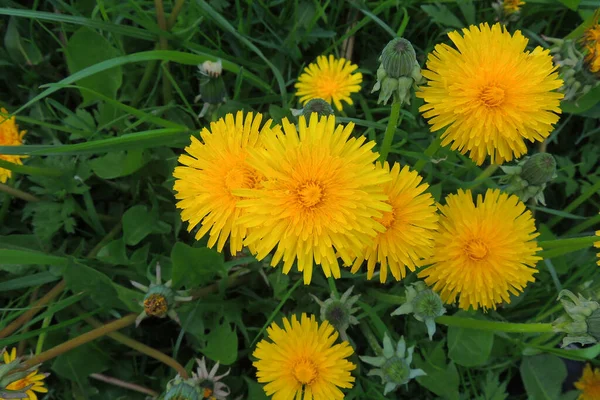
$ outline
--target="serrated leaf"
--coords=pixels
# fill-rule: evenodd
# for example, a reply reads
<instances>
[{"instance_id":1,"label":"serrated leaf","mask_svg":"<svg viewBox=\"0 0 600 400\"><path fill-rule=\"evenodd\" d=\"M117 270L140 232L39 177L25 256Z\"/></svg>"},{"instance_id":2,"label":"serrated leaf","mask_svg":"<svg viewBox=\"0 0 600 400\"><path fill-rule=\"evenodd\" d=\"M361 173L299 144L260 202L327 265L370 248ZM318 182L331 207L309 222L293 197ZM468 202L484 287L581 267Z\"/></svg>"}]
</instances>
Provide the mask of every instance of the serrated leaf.
<instances>
[{"instance_id":1,"label":"serrated leaf","mask_svg":"<svg viewBox=\"0 0 600 400\"><path fill-rule=\"evenodd\" d=\"M85 383L90 374L102 372L108 369L110 365L110 358L103 352L99 350L95 345L90 343L76 348L58 356L52 365L51 369L58 375L76 382Z\"/></svg>"},{"instance_id":2,"label":"serrated leaf","mask_svg":"<svg viewBox=\"0 0 600 400\"><path fill-rule=\"evenodd\" d=\"M490 355L493 346L494 338L494 333L487 331L454 327L450 326L448 330L448 346L449 350L448 354L451 359L460 365L468 367L482 365L486 363ZM463 312L454 314L458 316L467 314L472 318L484 319L477 314L470 314Z\"/></svg>"},{"instance_id":3,"label":"serrated leaf","mask_svg":"<svg viewBox=\"0 0 600 400\"><path fill-rule=\"evenodd\" d=\"M141 242L144 238L153 233L168 233L171 226L160 221L156 212L154 211L148 211L147 207L142 205L138 205L131 208L124 214L122 219L123 225L123 238L126 244L131 246L136 245Z\"/></svg>"},{"instance_id":4,"label":"serrated leaf","mask_svg":"<svg viewBox=\"0 0 600 400\"><path fill-rule=\"evenodd\" d=\"M238 340L236 332L227 323L218 326L210 331L207 337L207 342L206 346L201 352L213 361L217 361L224 365L231 365L236 361L238 349Z\"/></svg>"},{"instance_id":5,"label":"serrated leaf","mask_svg":"<svg viewBox=\"0 0 600 400\"><path fill-rule=\"evenodd\" d=\"M567 373L565 365L558 357L548 354L541 354L535 356L523 358L520 368L521 375L529 400L555 400L560 399L562 383L566 377Z\"/></svg>"},{"instance_id":6,"label":"serrated leaf","mask_svg":"<svg viewBox=\"0 0 600 400\"><path fill-rule=\"evenodd\" d=\"M206 248L194 248L178 241L174 246L171 252L171 258L173 267L172 278L174 287L178 287L185 283L186 287L195 287L202 286L213 281L214 275L225 273L224 259L222 254L214 250Z\"/></svg>"}]
</instances>

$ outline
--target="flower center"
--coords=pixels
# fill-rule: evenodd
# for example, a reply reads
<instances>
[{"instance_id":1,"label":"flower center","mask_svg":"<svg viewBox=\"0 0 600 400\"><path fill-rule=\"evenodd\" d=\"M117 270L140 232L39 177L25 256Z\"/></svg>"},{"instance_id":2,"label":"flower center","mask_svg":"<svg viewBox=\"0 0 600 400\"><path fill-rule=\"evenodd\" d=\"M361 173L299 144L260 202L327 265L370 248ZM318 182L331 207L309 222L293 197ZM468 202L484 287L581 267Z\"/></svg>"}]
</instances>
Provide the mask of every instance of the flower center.
<instances>
[{"instance_id":1,"label":"flower center","mask_svg":"<svg viewBox=\"0 0 600 400\"><path fill-rule=\"evenodd\" d=\"M259 180L255 173L247 167L238 167L233 168L226 173L225 178L225 184L226 188L230 190L244 188L254 188Z\"/></svg>"},{"instance_id":2,"label":"flower center","mask_svg":"<svg viewBox=\"0 0 600 400\"><path fill-rule=\"evenodd\" d=\"M505 91L501 88L494 85L489 85L483 89L480 95L481 100L485 106L490 107L494 107L498 106L504 102L505 96Z\"/></svg>"},{"instance_id":3,"label":"flower center","mask_svg":"<svg viewBox=\"0 0 600 400\"><path fill-rule=\"evenodd\" d=\"M381 218L376 218L376 220L380 223L387 229L396 221L396 218L394 210L393 210L389 212L385 212Z\"/></svg>"},{"instance_id":4,"label":"flower center","mask_svg":"<svg viewBox=\"0 0 600 400\"><path fill-rule=\"evenodd\" d=\"M20 390L26 387L31 384L27 379L20 379L16 381L9 384L6 388L10 390Z\"/></svg>"},{"instance_id":5,"label":"flower center","mask_svg":"<svg viewBox=\"0 0 600 400\"><path fill-rule=\"evenodd\" d=\"M304 207L308 208L312 208L316 206L322 202L324 196L322 187L319 183L310 182L302 185L299 189L297 193L299 201Z\"/></svg>"},{"instance_id":6,"label":"flower center","mask_svg":"<svg viewBox=\"0 0 600 400\"><path fill-rule=\"evenodd\" d=\"M474 239L468 243L465 250L469 258L475 261L479 261L485 258L488 254L489 250L487 246L484 242L479 239Z\"/></svg>"},{"instance_id":7,"label":"flower center","mask_svg":"<svg viewBox=\"0 0 600 400\"><path fill-rule=\"evenodd\" d=\"M203 398L208 399L210 399L213 392L212 390L208 388L204 388L203 391Z\"/></svg>"},{"instance_id":8,"label":"flower center","mask_svg":"<svg viewBox=\"0 0 600 400\"><path fill-rule=\"evenodd\" d=\"M155 293L148 296L143 302L144 309L147 315L162 318L167 314L168 308L167 300L166 300L165 296Z\"/></svg>"},{"instance_id":9,"label":"flower center","mask_svg":"<svg viewBox=\"0 0 600 400\"><path fill-rule=\"evenodd\" d=\"M304 385L308 385L312 383L318 376L318 371L316 366L313 362L309 360L303 359L295 364L293 368L293 374L296 379L300 383Z\"/></svg>"},{"instance_id":10,"label":"flower center","mask_svg":"<svg viewBox=\"0 0 600 400\"><path fill-rule=\"evenodd\" d=\"M339 89L339 84L335 76L324 76L320 81L319 89L322 94L324 98L330 97L334 97L334 95L338 93Z\"/></svg>"}]
</instances>

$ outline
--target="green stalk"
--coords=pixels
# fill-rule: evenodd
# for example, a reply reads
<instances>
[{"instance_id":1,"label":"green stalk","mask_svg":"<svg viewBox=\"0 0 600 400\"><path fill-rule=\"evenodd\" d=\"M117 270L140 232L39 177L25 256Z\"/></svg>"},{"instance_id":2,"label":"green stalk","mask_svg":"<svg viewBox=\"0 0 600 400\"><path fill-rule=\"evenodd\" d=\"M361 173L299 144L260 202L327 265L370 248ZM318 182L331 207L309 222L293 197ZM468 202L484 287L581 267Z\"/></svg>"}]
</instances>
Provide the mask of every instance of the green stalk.
<instances>
[{"instance_id":1,"label":"green stalk","mask_svg":"<svg viewBox=\"0 0 600 400\"><path fill-rule=\"evenodd\" d=\"M414 169L418 172L422 171L421 170L429 160L441 146L441 138L437 136L430 144L424 152L426 159L421 159L416 162Z\"/></svg>"},{"instance_id":2,"label":"green stalk","mask_svg":"<svg viewBox=\"0 0 600 400\"><path fill-rule=\"evenodd\" d=\"M399 123L401 114L400 113L402 104L400 101L394 100L391 108L390 115L387 126L385 131L384 136L383 142L380 149L380 154L379 161L383 164L386 160L392 145L395 132Z\"/></svg>"},{"instance_id":3,"label":"green stalk","mask_svg":"<svg viewBox=\"0 0 600 400\"><path fill-rule=\"evenodd\" d=\"M154 0L155 5L157 22L160 29L162 31L165 33L167 32L167 24L164 11L163 0ZM163 101L165 105L170 103L172 99L171 87L171 83L167 76L163 74L162 80L163 96ZM165 36L162 33L159 38L159 46L161 50L168 50L168 42ZM169 65L166 61L164 67L167 71Z\"/></svg>"},{"instance_id":4,"label":"green stalk","mask_svg":"<svg viewBox=\"0 0 600 400\"><path fill-rule=\"evenodd\" d=\"M600 180L590 187L566 207L562 210L567 213L571 213L574 210L580 205L584 203L588 198L597 193L600 192ZM556 216L548 222L547 227L551 228L559 222L564 217L560 216Z\"/></svg>"},{"instance_id":5,"label":"green stalk","mask_svg":"<svg viewBox=\"0 0 600 400\"><path fill-rule=\"evenodd\" d=\"M359 326L362 332L374 353L378 356L383 356L383 350L378 341L375 335L372 331L368 324L364 320L360 322Z\"/></svg>"},{"instance_id":6,"label":"green stalk","mask_svg":"<svg viewBox=\"0 0 600 400\"><path fill-rule=\"evenodd\" d=\"M328 282L330 290L335 296L336 298L340 298L339 292L338 291L336 287L335 280L331 275L329 278L328 276Z\"/></svg>"},{"instance_id":7,"label":"green stalk","mask_svg":"<svg viewBox=\"0 0 600 400\"><path fill-rule=\"evenodd\" d=\"M20 190L4 184L0 183L0 192L4 192L11 196L19 198L26 201L33 202L37 202L41 200L35 196Z\"/></svg>"},{"instance_id":8,"label":"green stalk","mask_svg":"<svg viewBox=\"0 0 600 400\"><path fill-rule=\"evenodd\" d=\"M471 329L499 332L516 333L540 333L553 332L552 324L546 323L510 323L490 321L451 316L441 316L435 319L436 323L448 326Z\"/></svg>"},{"instance_id":9,"label":"green stalk","mask_svg":"<svg viewBox=\"0 0 600 400\"><path fill-rule=\"evenodd\" d=\"M468 186L469 189L473 189L477 187L481 184L488 178L493 175L498 168L499 168L499 164L491 164L483 170L475 180L469 185Z\"/></svg>"},{"instance_id":10,"label":"green stalk","mask_svg":"<svg viewBox=\"0 0 600 400\"><path fill-rule=\"evenodd\" d=\"M568 246L591 245L600 239L596 236L587 236L585 237L575 238L561 239L541 241L537 244L545 250Z\"/></svg>"}]
</instances>

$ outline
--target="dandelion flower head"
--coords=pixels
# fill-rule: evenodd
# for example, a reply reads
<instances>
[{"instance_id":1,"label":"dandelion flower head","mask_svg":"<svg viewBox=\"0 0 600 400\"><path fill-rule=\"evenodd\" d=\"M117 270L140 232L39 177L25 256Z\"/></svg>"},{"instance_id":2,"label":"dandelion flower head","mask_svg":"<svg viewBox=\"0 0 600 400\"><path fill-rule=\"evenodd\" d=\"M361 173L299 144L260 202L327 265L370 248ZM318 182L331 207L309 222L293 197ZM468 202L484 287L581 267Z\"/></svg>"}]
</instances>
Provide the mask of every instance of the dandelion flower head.
<instances>
[{"instance_id":1,"label":"dandelion flower head","mask_svg":"<svg viewBox=\"0 0 600 400\"><path fill-rule=\"evenodd\" d=\"M356 71L358 66L343 58L337 59L332 55L327 56L318 56L316 63L310 63L299 77L295 86L302 105L304 105L310 100L316 98L320 98L331 104L332 102L339 111L343 110L342 101L351 105L353 102L350 95L359 91L362 80L362 74Z\"/></svg>"},{"instance_id":2,"label":"dandelion flower head","mask_svg":"<svg viewBox=\"0 0 600 400\"><path fill-rule=\"evenodd\" d=\"M336 251L340 253L346 264L350 265L353 260L348 254L352 248L362 249L371 242L377 233L384 230L383 225L375 220L391 209L386 200L382 185L391 179L387 173L373 164L379 155L372 151L375 142L365 143L365 137L355 138L350 137L354 124L336 125L334 116L320 118L313 112L308 123L302 115L299 119L298 128L287 120L283 120L283 132L263 136L264 149L254 149L248 159L249 165L265 178L260 188L239 190L234 193L247 197L237 205L246 211L240 222L250 230L244 244L257 251L257 259L262 260L272 249L277 248L271 262L274 267L283 259L283 272L287 274L296 260L299 271L303 272L305 284L309 284L312 278L313 264L321 265L326 276L341 277Z\"/></svg>"},{"instance_id":3,"label":"dandelion flower head","mask_svg":"<svg viewBox=\"0 0 600 400\"><path fill-rule=\"evenodd\" d=\"M433 250L433 235L437 227L438 217L436 204L431 194L425 191L430 187L425 183L421 183L423 178L415 171L411 171L406 165L401 169L400 165L396 163L391 169L386 161L383 168L390 174L392 180L383 185L384 192L388 197L388 202L393 210L384 213L382 217L377 219L385 228L384 232L378 233L373 243L367 246L363 257L358 257L355 261L352 269L353 273L357 272L365 259L367 263L367 278L371 279L375 269L376 263L380 263L380 280L383 284L387 280L388 268L396 280L404 279L407 267L411 272L423 264L423 260L429 258Z\"/></svg>"},{"instance_id":4,"label":"dandelion flower head","mask_svg":"<svg viewBox=\"0 0 600 400\"><path fill-rule=\"evenodd\" d=\"M222 250L229 237L231 254L235 254L242 249L242 242L246 235L246 229L237 222L244 211L236 206L240 198L232 193L232 190L257 187L262 179L261 175L246 162L249 150L260 146L261 136L266 132L271 132L271 119L261 126L262 115L249 113L245 115L240 111L234 117L231 113L211 124L200 133L202 141L191 136L191 144L185 149L186 153L179 157L180 166L176 167L174 172L176 197L179 201L176 206L182 210L181 216L184 221L188 221L190 231L199 224L200 228L196 234L196 240L209 233L208 247L213 247L216 243L218 252Z\"/></svg>"},{"instance_id":5,"label":"dandelion flower head","mask_svg":"<svg viewBox=\"0 0 600 400\"><path fill-rule=\"evenodd\" d=\"M504 12L506 15L510 15L520 11L521 7L522 6L526 4L524 1L520 0L503 0L503 8Z\"/></svg>"},{"instance_id":6,"label":"dandelion flower head","mask_svg":"<svg viewBox=\"0 0 600 400\"><path fill-rule=\"evenodd\" d=\"M440 206L441 215L439 229L435 236L434 254L429 261L432 265L418 273L434 291L438 292L445 303L453 303L458 296L459 307L466 310L472 308L495 309L497 304L503 301L510 303L509 294L518 295L528 283L534 281L533 275L537 272L535 265L541 258L534 255L540 249L534 239L538 236L532 214L515 195L509 195L498 190L488 189L484 196L478 195L475 204L470 191L463 191L447 196L445 206Z\"/></svg>"},{"instance_id":7,"label":"dandelion flower head","mask_svg":"<svg viewBox=\"0 0 600 400\"><path fill-rule=\"evenodd\" d=\"M24 394L28 396L24 399L33 400L37 400L38 398L36 392L41 393L47 393L48 389L44 385L43 381L47 375L38 373L39 372L36 370L27 375L26 377L19 379L6 386L6 389L11 390L21 390L31 385L33 385ZM8 364L16 359L17 356L15 347L10 352L6 350L3 354L3 360L5 364ZM1 397L0 400L8 400Z\"/></svg>"},{"instance_id":8,"label":"dandelion flower head","mask_svg":"<svg viewBox=\"0 0 600 400\"><path fill-rule=\"evenodd\" d=\"M457 49L444 44L438 44L428 57L427 68L421 72L428 81L428 86L422 86L417 96L423 98L426 103L419 109L429 121L431 132L447 128L442 134L442 146L451 145L451 148L469 156L480 166L489 155L492 163L501 164L528 153L525 141L542 141L548 137L559 117L559 102L564 95L554 91L562 86L563 82L558 76L549 51L537 46L533 51L525 51L528 41L518 30L512 36L500 23L490 27L486 22L477 26L471 26L462 30L463 36L457 30L448 34Z\"/></svg>"},{"instance_id":9,"label":"dandelion flower head","mask_svg":"<svg viewBox=\"0 0 600 400\"><path fill-rule=\"evenodd\" d=\"M590 27L586 29L582 38L582 42L587 53L585 59L591 73L600 73L600 24L598 23L600 18L600 11L597 11L592 23Z\"/></svg>"},{"instance_id":10,"label":"dandelion flower head","mask_svg":"<svg viewBox=\"0 0 600 400\"><path fill-rule=\"evenodd\" d=\"M23 130L20 132L15 117L7 118L3 115L9 114L7 110L1 107L0 124L0 146L15 146L22 145L23 137L27 132ZM6 161L16 164L22 165L22 158L26 158L24 156L16 155L6 155L0 154L0 159ZM12 171L0 167L0 183L5 183L12 175Z\"/></svg>"},{"instance_id":11,"label":"dandelion flower head","mask_svg":"<svg viewBox=\"0 0 600 400\"><path fill-rule=\"evenodd\" d=\"M596 400L600 399L600 369L597 368L593 369L590 364L586 364L581 377L578 381L574 384L576 388L582 392L579 396L577 400Z\"/></svg>"},{"instance_id":12,"label":"dandelion flower head","mask_svg":"<svg viewBox=\"0 0 600 400\"><path fill-rule=\"evenodd\" d=\"M268 338L259 342L253 354L258 360L253 363L257 370L258 383L266 383L263 390L275 400L340 400L345 397L340 388L351 388L355 379L350 372L357 366L346 359L353 354L353 350L347 341L334 345L339 333L325 320L319 326L314 316L302 315L300 321L293 315L291 321L284 317L282 329L274 322L267 330Z\"/></svg>"}]
</instances>

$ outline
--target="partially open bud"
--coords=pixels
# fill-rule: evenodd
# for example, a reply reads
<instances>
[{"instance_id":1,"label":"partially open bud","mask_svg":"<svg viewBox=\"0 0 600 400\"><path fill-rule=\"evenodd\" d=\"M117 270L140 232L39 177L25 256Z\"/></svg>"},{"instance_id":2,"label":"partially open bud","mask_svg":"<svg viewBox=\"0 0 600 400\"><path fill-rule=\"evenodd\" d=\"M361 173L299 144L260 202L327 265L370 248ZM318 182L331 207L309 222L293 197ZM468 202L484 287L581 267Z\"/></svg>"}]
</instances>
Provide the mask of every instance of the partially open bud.
<instances>
[{"instance_id":1,"label":"partially open bud","mask_svg":"<svg viewBox=\"0 0 600 400\"><path fill-rule=\"evenodd\" d=\"M219 381L229 374L230 370L223 374L217 376L216 374L219 368L219 362L217 362L209 372L207 367L205 358L200 359L196 359L198 366L197 371L193 374L193 378L200 390L203 396L202 398L214 400L225 400L230 393L230 388L224 383Z\"/></svg>"},{"instance_id":2,"label":"partially open bud","mask_svg":"<svg viewBox=\"0 0 600 400\"><path fill-rule=\"evenodd\" d=\"M559 318L553 322L553 328L555 332L562 332L567 334L563 340L563 347L571 343L590 344L594 344L600 342L600 303L587 299L581 295L577 296L568 290L562 290L559 294L558 299L562 304L567 314Z\"/></svg>"},{"instance_id":3,"label":"partially open bud","mask_svg":"<svg viewBox=\"0 0 600 400\"><path fill-rule=\"evenodd\" d=\"M135 281L131 281L132 285L147 294L141 304L144 309L140 314L136 320L136 326L139 326L142 320L148 317L164 318L168 316L180 325L178 316L174 309L178 303L191 301L192 297L187 295L187 291L175 291L171 288L172 284L172 279L163 284L162 282L160 265L157 262L156 271L156 282L151 282L149 286L145 286Z\"/></svg>"},{"instance_id":4,"label":"partially open bud","mask_svg":"<svg viewBox=\"0 0 600 400\"><path fill-rule=\"evenodd\" d=\"M332 292L330 298L324 301L319 300L317 297L311 294L314 300L321 306L320 315L320 319L323 321L327 320L340 334L342 340L347 341L348 337L346 331L350 325L357 325L359 322L352 314L358 310L358 308L353 308L354 303L359 299L360 295L351 296L351 293L354 287L351 287L339 298Z\"/></svg>"},{"instance_id":5,"label":"partially open bud","mask_svg":"<svg viewBox=\"0 0 600 400\"><path fill-rule=\"evenodd\" d=\"M25 366L23 357L17 357L16 348L13 348L11 352L7 352L5 348L0 351L0 359L5 363L0 362L0 399L31 399L29 393L33 393L33 391L46 391L43 380L49 375L45 373L38 373L37 369L41 365Z\"/></svg>"},{"instance_id":6,"label":"partially open bud","mask_svg":"<svg viewBox=\"0 0 600 400\"><path fill-rule=\"evenodd\" d=\"M381 63L377 71L377 81L373 88L372 92L380 90L380 94L378 99L378 103L386 104L390 97L394 96L394 101L398 101L402 103L410 104L411 88L416 89L418 84L422 82L422 77L420 67L416 59L416 54L414 49L410 42L403 38L396 38L391 41L385 46L379 59Z\"/></svg>"},{"instance_id":7,"label":"partially open bud","mask_svg":"<svg viewBox=\"0 0 600 400\"><path fill-rule=\"evenodd\" d=\"M407 348L403 336L395 346L386 332L383 341L383 354L377 357L363 356L358 356L362 361L378 368L369 371L368 376L379 376L385 386L384 391L384 396L393 391L399 386L407 383L412 379L416 377L426 375L424 371L420 369L411 369L410 365L412 361L414 346Z\"/></svg>"},{"instance_id":8,"label":"partially open bud","mask_svg":"<svg viewBox=\"0 0 600 400\"><path fill-rule=\"evenodd\" d=\"M224 81L222 75L222 64L221 60L216 61L218 62L206 61L198 66L199 94L195 100L196 102L201 99L205 102L202 110L198 117L199 118L203 117L211 106L217 105L226 101L227 99L227 94Z\"/></svg>"},{"instance_id":9,"label":"partially open bud","mask_svg":"<svg viewBox=\"0 0 600 400\"><path fill-rule=\"evenodd\" d=\"M553 156L547 153L538 153L530 157L526 157L519 162L516 166L502 166L500 167L506 175L500 178L500 183L507 185L503 188L506 192L516 194L524 203L533 197L535 202L545 205L544 191L548 183L553 179L557 177L556 172L556 162Z\"/></svg>"},{"instance_id":10,"label":"partially open bud","mask_svg":"<svg viewBox=\"0 0 600 400\"><path fill-rule=\"evenodd\" d=\"M315 112L320 116L318 117L333 115L334 111L330 104L322 99L316 98L308 101L305 105L301 111L301 115L302 115L309 119L311 114Z\"/></svg>"},{"instance_id":11,"label":"partially open bud","mask_svg":"<svg viewBox=\"0 0 600 400\"><path fill-rule=\"evenodd\" d=\"M406 303L401 306L391 313L392 316L399 315L412 314L417 320L425 323L430 340L431 340L436 329L435 323L434 319L446 313L443 302L438 294L432 290L422 281L419 281L406 288Z\"/></svg>"}]
</instances>

